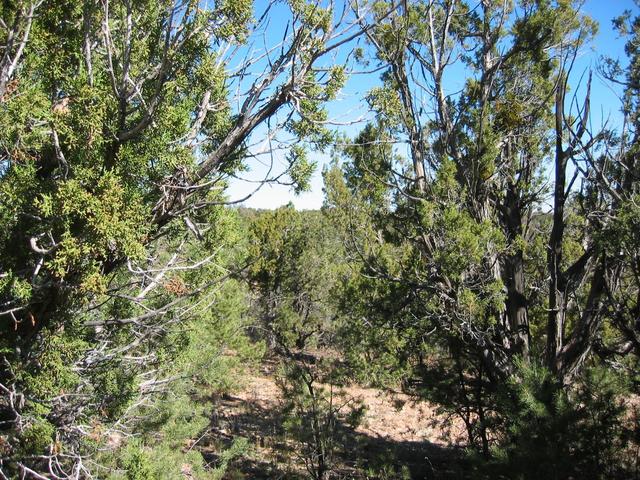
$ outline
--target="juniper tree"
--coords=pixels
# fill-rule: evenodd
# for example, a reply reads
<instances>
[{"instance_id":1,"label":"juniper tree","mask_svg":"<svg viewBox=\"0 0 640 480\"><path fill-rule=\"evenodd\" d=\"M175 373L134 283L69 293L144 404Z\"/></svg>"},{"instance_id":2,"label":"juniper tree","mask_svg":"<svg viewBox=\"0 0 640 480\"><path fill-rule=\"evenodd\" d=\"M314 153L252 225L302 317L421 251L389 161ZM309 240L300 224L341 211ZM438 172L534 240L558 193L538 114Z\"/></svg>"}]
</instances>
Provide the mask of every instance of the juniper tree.
<instances>
[{"instance_id":1,"label":"juniper tree","mask_svg":"<svg viewBox=\"0 0 640 480\"><path fill-rule=\"evenodd\" d=\"M335 169L326 173L328 205L337 217L361 273L348 282L343 306L347 344L357 358L378 359L410 383L417 378L416 393L435 401L464 420L470 442L488 457L492 436L510 429L503 401L520 395L509 387L509 379L526 378L526 370L542 364L552 373L538 387L566 393L580 382L578 375L594 363L594 348L612 341L621 346L608 332L614 324L631 325L617 313L634 307L638 287L628 282L634 272L602 238L628 238L613 226L627 222L622 199L633 197L635 177L623 156L634 143L623 130L621 138L608 131L592 131L590 120L590 75L585 75L583 98L568 95L575 57L596 30L593 22L579 12L580 3L567 1L476 2L446 1L407 2L384 19L372 17L362 25L376 25L366 32L383 72L381 86L372 90L367 98L377 118L354 142L363 147L345 149L343 175ZM615 178L613 165L619 165L627 173ZM551 169L551 190L545 189L548 165ZM381 148L390 143L403 148Z\"/></svg>"},{"instance_id":2,"label":"juniper tree","mask_svg":"<svg viewBox=\"0 0 640 480\"><path fill-rule=\"evenodd\" d=\"M302 147L327 145L323 102L334 97L344 79L345 69L328 65L333 53L363 33L353 25L353 17L310 3L295 1L254 11L251 1L218 1L206 5L194 0L42 1L7 2L0 9L0 41L4 49L0 66L0 146L0 300L2 419L2 472L4 476L51 475L74 478L90 475L84 445L93 432L104 442L111 426L130 425L131 408L162 393L180 373L172 369L202 323L217 329L210 306L220 300L219 289L235 260L230 245L237 242L232 215L223 208L228 177L260 154L260 146L277 140L283 132L300 140L285 169L268 177L304 187L312 170ZM272 7L288 20L272 45L264 42L263 32L270 21Z\"/></svg>"}]
</instances>

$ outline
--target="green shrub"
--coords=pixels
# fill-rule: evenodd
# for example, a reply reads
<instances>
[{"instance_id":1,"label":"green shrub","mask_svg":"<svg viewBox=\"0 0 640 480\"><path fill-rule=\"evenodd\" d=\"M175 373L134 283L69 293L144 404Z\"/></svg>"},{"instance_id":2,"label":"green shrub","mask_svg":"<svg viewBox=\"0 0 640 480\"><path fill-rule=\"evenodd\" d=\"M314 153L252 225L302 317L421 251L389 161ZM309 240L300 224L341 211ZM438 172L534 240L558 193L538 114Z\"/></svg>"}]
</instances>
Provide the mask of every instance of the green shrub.
<instances>
[{"instance_id":1,"label":"green shrub","mask_svg":"<svg viewBox=\"0 0 640 480\"><path fill-rule=\"evenodd\" d=\"M625 419L625 408L621 397L628 392L628 387L619 375L605 368L593 368L585 371L571 389L558 384L548 370L541 366L521 364L516 374L511 378L502 402L505 429L493 453L489 468L495 473L518 479L564 479L572 477L585 479L626 478L623 456L631 426Z\"/></svg>"}]
</instances>

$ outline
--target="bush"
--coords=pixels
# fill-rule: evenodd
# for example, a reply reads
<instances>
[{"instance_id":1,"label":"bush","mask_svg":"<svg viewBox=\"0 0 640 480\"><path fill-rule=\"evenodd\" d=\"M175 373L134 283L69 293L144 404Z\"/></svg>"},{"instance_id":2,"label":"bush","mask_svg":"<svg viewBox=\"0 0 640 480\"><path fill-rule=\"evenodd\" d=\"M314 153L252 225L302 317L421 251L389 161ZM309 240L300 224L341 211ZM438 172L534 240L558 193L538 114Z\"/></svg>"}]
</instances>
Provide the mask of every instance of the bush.
<instances>
[{"instance_id":1,"label":"bush","mask_svg":"<svg viewBox=\"0 0 640 480\"><path fill-rule=\"evenodd\" d=\"M502 398L502 404L505 427L497 447L493 451L493 458L489 465L490 470L510 478L525 479L562 479L571 478L592 479L629 478L629 465L624 460L624 454L632 427L625 418L625 407L621 397L628 392L627 385L619 375L603 368L593 368L586 371L570 389L557 383L548 370L541 366L521 364L516 374L512 377Z\"/></svg>"}]
</instances>

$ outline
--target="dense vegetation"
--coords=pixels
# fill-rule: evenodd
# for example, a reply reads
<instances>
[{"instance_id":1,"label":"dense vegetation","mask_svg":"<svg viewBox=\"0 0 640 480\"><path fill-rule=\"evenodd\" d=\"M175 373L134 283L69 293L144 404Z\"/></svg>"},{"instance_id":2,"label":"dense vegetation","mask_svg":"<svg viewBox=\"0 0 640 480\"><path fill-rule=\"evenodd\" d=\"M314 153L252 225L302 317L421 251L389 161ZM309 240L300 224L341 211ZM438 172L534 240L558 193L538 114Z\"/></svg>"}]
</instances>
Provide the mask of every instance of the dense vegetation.
<instances>
[{"instance_id":1,"label":"dense vegetation","mask_svg":"<svg viewBox=\"0 0 640 480\"><path fill-rule=\"evenodd\" d=\"M429 402L464 426L464 450L451 450L449 467L429 465L428 474L464 478L637 478L640 467L640 429L637 412L640 330L640 17L629 12L612 23L626 41L626 60L603 56L595 73L621 92L620 119L598 129L591 113L592 73L575 72L574 63L599 28L575 0L436 0L353 2L214 0L10 0L0 7L0 478L79 479L233 478L235 465L252 450L247 439L235 434L211 457L200 447L221 399L267 356L278 363L277 381L284 399L282 428L297 454L300 476L323 480L338 476L338 455L350 455L350 433L362 419L363 406L340 389L350 383L402 390L419 402ZM271 165L262 183L285 183L297 193L308 189L316 152L330 152L334 160L324 168L325 204L322 211L298 212L291 205L269 212L234 207L226 192L231 178L266 159ZM360 70L381 74L366 96L370 121L350 139L352 129L330 128L329 112L342 87ZM348 476L364 478L421 478L397 459L378 469L370 459L352 458Z\"/></svg>"}]
</instances>

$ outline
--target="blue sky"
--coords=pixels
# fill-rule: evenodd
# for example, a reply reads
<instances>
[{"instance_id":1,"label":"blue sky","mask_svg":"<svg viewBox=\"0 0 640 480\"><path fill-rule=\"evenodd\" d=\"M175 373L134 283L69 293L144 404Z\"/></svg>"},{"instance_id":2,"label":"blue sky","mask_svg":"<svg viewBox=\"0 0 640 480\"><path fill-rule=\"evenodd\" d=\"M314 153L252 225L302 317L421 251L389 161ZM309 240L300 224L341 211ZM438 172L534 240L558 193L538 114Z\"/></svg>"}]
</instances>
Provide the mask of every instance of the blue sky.
<instances>
[{"instance_id":1,"label":"blue sky","mask_svg":"<svg viewBox=\"0 0 640 480\"><path fill-rule=\"evenodd\" d=\"M619 103L620 88L614 89L596 75L595 70L601 55L624 59L624 40L619 38L611 25L611 20L627 10L638 10L633 0L587 0L582 10L596 20L599 24L598 34L592 43L583 50L576 63L574 83L584 71L594 70L592 89L592 121L597 125L608 119L610 126L620 122ZM296 196L286 185L266 185L244 202L246 206L257 208L276 208L291 201L299 209L316 209L321 207L323 199L321 169L330 160L327 154L312 154L319 165L311 181L311 190ZM354 75L347 82L338 99L329 105L330 118L340 122L351 122L361 118L361 123L343 127L338 127L352 135L363 125L365 120L372 117L367 111L363 99L366 94L377 82L378 74L373 75ZM254 190L256 186L254 182L264 177L267 168L254 160L251 170L242 174L244 180L232 180L228 193L231 201L242 198ZM281 150L273 155L277 167L283 165L286 152ZM282 26L272 23L269 28L275 30ZM257 137L264 136L267 130L257 132ZM339 54L335 61L342 60ZM283 35L280 31L275 35Z\"/></svg>"}]
</instances>

